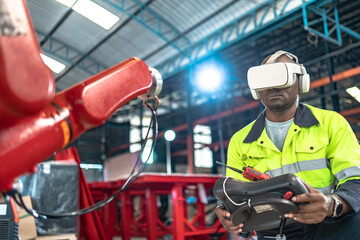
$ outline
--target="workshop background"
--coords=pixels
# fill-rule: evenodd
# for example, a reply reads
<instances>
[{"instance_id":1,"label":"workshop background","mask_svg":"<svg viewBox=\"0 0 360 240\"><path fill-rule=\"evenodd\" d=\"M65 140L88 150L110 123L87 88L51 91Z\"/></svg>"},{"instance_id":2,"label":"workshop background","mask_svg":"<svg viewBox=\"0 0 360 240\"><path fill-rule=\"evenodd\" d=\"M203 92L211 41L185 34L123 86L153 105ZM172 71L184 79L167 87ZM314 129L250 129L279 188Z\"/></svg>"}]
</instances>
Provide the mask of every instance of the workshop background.
<instances>
[{"instance_id":1,"label":"workshop background","mask_svg":"<svg viewBox=\"0 0 360 240\"><path fill-rule=\"evenodd\" d=\"M80 7L86 0L28 0L27 3L43 53L64 64L64 69L55 74L57 93L130 57L138 57L161 72L164 81L158 110L159 134L152 161L145 171L165 172L166 154L164 132L169 129L175 130L176 137L171 143L171 160L173 172L217 173L218 169L214 163L225 155L228 142L233 133L250 123L262 109L262 105L252 99L247 83L247 70L252 66L260 64L263 58L279 49L294 53L305 66L311 77L311 91L300 96L301 101L318 107L337 111L347 118L356 134L360 138L359 99L347 93L349 88L359 86L360 20L360 2L351 0L329 1L274 0L268 1L232 0L185 0L180 2L175 0L124 0L92 1L112 13L113 22L103 27L83 16ZM137 151L150 121L151 113L143 107L140 99L134 99L116 112L106 124L82 135L75 143L82 163L103 165L106 160L121 154ZM199 72L208 65L222 70L222 83L210 92L198 85ZM211 154L214 160L195 159L201 149L203 154ZM100 175L87 176L90 181L101 179Z\"/></svg>"},{"instance_id":2,"label":"workshop background","mask_svg":"<svg viewBox=\"0 0 360 240\"><path fill-rule=\"evenodd\" d=\"M294 53L306 68L311 78L310 92L300 95L300 101L321 108L337 111L348 120L356 135L360 139L360 34L360 1L344 0L141 0L26 0L27 4L42 51L46 56L58 61L58 70L53 70L56 83L56 92L60 92L130 57L137 57L159 70L163 78L163 87L159 96L160 102L157 110L159 130L155 148L144 171L150 173L197 174L208 174L221 175L225 170L214 161L225 162L228 143L234 133L254 120L263 108L261 102L253 100L247 84L247 70L252 66L259 65L262 59L280 49ZM77 150L88 183L112 180L128 175L137 158L151 120L151 112L143 106L141 99L134 99L121 108L103 125L85 133L70 145ZM216 82L208 76L201 86L201 73L204 69L219 70L221 83L211 88L212 83ZM146 161L155 131L152 129L142 158ZM174 141L166 141L164 135L167 130L173 130L176 135ZM89 2L95 10L81 8ZM105 18L105 11L111 14ZM105 10L95 9L102 6ZM167 161L171 162L170 170Z\"/></svg>"}]
</instances>

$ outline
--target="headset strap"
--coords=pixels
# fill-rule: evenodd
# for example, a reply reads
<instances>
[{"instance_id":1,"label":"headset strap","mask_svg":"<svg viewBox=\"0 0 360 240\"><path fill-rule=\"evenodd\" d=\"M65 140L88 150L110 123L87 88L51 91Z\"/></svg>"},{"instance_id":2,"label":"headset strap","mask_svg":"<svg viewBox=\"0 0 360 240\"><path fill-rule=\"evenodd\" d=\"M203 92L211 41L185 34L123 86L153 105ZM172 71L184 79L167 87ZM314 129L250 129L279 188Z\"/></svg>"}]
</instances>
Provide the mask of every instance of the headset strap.
<instances>
[{"instance_id":1,"label":"headset strap","mask_svg":"<svg viewBox=\"0 0 360 240\"><path fill-rule=\"evenodd\" d=\"M295 63L298 63L298 59L294 54L281 50L280 50L276 52L272 55L271 56L266 62L266 64L272 63L276 62L276 61L280 56L285 55L291 59L295 61Z\"/></svg>"}]
</instances>

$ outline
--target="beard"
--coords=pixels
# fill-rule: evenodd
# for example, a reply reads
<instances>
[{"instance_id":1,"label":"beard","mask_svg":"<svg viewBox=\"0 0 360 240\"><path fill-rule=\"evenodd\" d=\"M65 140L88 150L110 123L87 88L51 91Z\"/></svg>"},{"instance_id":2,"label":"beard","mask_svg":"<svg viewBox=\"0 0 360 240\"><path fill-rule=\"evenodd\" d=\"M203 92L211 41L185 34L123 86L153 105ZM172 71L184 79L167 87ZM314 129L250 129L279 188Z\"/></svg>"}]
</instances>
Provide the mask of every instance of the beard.
<instances>
[{"instance_id":1,"label":"beard","mask_svg":"<svg viewBox=\"0 0 360 240\"><path fill-rule=\"evenodd\" d=\"M278 101L271 102L267 104L265 104L262 100L263 105L267 108L273 112L277 113L281 113L291 108L294 104L298 105L299 99L298 95L294 101L286 101L288 102L278 100Z\"/></svg>"}]
</instances>

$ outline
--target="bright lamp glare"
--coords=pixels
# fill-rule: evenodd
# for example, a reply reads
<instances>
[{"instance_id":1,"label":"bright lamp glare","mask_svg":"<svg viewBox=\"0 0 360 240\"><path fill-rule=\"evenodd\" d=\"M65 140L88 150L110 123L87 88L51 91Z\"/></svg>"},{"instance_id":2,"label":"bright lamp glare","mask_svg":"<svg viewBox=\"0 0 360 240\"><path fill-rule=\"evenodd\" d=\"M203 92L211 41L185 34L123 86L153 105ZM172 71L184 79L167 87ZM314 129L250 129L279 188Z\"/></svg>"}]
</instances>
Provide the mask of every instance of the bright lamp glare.
<instances>
[{"instance_id":1,"label":"bright lamp glare","mask_svg":"<svg viewBox=\"0 0 360 240\"><path fill-rule=\"evenodd\" d=\"M219 88L223 78L223 75L221 71L217 68L212 66L213 67L205 67L199 70L198 74L197 75L197 80L198 86L202 89L206 91L214 91Z\"/></svg>"},{"instance_id":2,"label":"bright lamp glare","mask_svg":"<svg viewBox=\"0 0 360 240\"><path fill-rule=\"evenodd\" d=\"M165 139L170 142L171 141L173 141L175 139L176 135L174 131L172 130L167 130L164 135Z\"/></svg>"}]
</instances>

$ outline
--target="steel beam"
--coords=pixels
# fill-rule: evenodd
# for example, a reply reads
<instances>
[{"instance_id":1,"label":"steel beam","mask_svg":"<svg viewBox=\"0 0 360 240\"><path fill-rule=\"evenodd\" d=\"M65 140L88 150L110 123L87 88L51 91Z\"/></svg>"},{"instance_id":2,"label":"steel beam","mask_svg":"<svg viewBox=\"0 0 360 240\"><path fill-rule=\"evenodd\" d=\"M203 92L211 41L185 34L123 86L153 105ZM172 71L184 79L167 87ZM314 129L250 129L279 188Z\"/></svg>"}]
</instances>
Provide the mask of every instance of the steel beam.
<instances>
[{"instance_id":1,"label":"steel beam","mask_svg":"<svg viewBox=\"0 0 360 240\"><path fill-rule=\"evenodd\" d=\"M77 0L72 4L72 5L65 13L55 25L48 34L45 35L45 36L40 43L41 48L42 47L48 39L50 37L54 34L57 30L65 21L68 17L72 14L74 5L79 1Z\"/></svg>"},{"instance_id":2,"label":"steel beam","mask_svg":"<svg viewBox=\"0 0 360 240\"><path fill-rule=\"evenodd\" d=\"M108 68L108 66L103 65L94 58L73 47L70 46L61 41L56 39L49 35L37 30L36 32L38 36L46 38L46 42L42 46L42 50L45 54L55 58L68 65L74 65L88 74L93 75ZM81 58L84 60L77 64L76 61Z\"/></svg>"},{"instance_id":3,"label":"steel beam","mask_svg":"<svg viewBox=\"0 0 360 240\"><path fill-rule=\"evenodd\" d=\"M360 34L357 33L341 24L340 24L339 20L337 7L336 0L329 0L320 6L312 5L308 5L304 4L302 8L304 24L304 29L326 40L341 47L342 43L341 33L343 32L359 40L360 40ZM319 17L309 21L309 13L312 13L313 15Z\"/></svg>"},{"instance_id":4,"label":"steel beam","mask_svg":"<svg viewBox=\"0 0 360 240\"><path fill-rule=\"evenodd\" d=\"M128 24L128 22L133 19L132 18L128 18L119 25L106 34L105 36L85 53L83 53L81 57L73 61L73 63L63 71L60 75L56 77L55 81L57 82L60 80L68 73L74 68L79 66L79 65L83 64L88 67L93 67L93 64L89 64L87 60L88 60L89 56L96 50L104 43L110 39L113 36L121 29ZM142 8L138 9L133 13L135 17L139 13L143 10L141 9ZM152 2L152 0L148 0L143 6L145 7Z\"/></svg>"},{"instance_id":5,"label":"steel beam","mask_svg":"<svg viewBox=\"0 0 360 240\"><path fill-rule=\"evenodd\" d=\"M175 55L157 65L156 67L162 74L164 78L171 76L210 55L230 45L250 37L254 38L259 37L284 25L287 24L286 19L291 18L292 21L301 17L302 7L313 4L319 6L329 1L317 0L302 1L304 3L290 9L288 9L291 2L290 0L283 1L279 0L268 0L250 11L239 17L210 35L193 44L184 50L187 56L180 54Z\"/></svg>"},{"instance_id":6,"label":"steel beam","mask_svg":"<svg viewBox=\"0 0 360 240\"><path fill-rule=\"evenodd\" d=\"M238 1L239 0L232 0L232 1L228 3L219 9L217 10L212 14L203 19L199 22L189 28L182 33L182 35L180 35L172 40L171 42L175 41L189 33L195 29L199 26L206 22L212 18L230 7ZM164 49L169 45L166 44L164 44L152 52L142 58L142 60L146 61L148 59L152 56Z\"/></svg>"},{"instance_id":7,"label":"steel beam","mask_svg":"<svg viewBox=\"0 0 360 240\"><path fill-rule=\"evenodd\" d=\"M153 11L144 4L137 0L132 0L129 5L129 1L121 0L118 4L110 0L103 0L122 12L123 12L133 19L140 23L164 40L167 44L172 46L184 55L185 54L181 49L179 43L187 45L191 42L182 35L180 31L159 16ZM37 31L38 34L43 37L41 44L43 51L47 54L54 57L71 66L71 68L76 67L91 75L93 75L108 68L108 66L104 66L88 55L88 53L84 53L59 41L52 38L52 35L72 12L71 7L69 9L53 30L48 34ZM56 79L58 81L64 74Z\"/></svg>"},{"instance_id":8,"label":"steel beam","mask_svg":"<svg viewBox=\"0 0 360 240\"><path fill-rule=\"evenodd\" d=\"M185 57L187 57L186 51L185 53L182 48L187 46L190 45L190 40L185 36L174 26L161 17L154 11L149 8L137 0L132 0L130 5L128 1L122 0L118 1L110 0L102 0L108 3L113 7L118 10L124 13L134 20L138 22L144 26L166 42L169 45L176 49L179 53ZM134 15L131 10L136 7L140 7L141 11L138 15Z\"/></svg>"}]
</instances>

